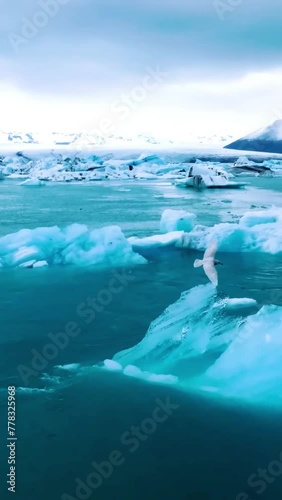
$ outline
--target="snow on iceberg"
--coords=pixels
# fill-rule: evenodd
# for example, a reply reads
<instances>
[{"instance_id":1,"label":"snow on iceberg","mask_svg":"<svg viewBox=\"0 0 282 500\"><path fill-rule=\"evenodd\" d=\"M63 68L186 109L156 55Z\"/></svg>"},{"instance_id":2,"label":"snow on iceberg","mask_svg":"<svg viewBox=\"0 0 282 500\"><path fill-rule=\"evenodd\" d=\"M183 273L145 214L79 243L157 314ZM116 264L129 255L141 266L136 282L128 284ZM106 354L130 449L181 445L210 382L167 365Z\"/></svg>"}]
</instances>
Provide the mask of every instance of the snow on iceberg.
<instances>
[{"instance_id":1,"label":"snow on iceberg","mask_svg":"<svg viewBox=\"0 0 282 500\"><path fill-rule=\"evenodd\" d=\"M87 226L75 224L63 229L57 227L39 228L32 230L25 229L13 234L0 238L0 260L3 266L18 266L27 263L33 263L30 267L42 265L46 263L52 265L56 264L61 265L68 264L92 266L92 265L107 266L116 266L136 264L142 264L146 262L144 258L134 252L131 246L118 226L108 227L91 231L88 230Z\"/></svg>"},{"instance_id":2,"label":"snow on iceberg","mask_svg":"<svg viewBox=\"0 0 282 500\"><path fill-rule=\"evenodd\" d=\"M142 238L132 237L128 239L129 242L132 246L135 252L141 252L146 249L151 249L170 246L176 246L177 243L185 233L182 231L176 231L170 233L158 235Z\"/></svg>"},{"instance_id":3,"label":"snow on iceberg","mask_svg":"<svg viewBox=\"0 0 282 500\"><path fill-rule=\"evenodd\" d=\"M190 232L194 228L195 224L196 218L195 214L190 213L183 210L174 210L168 209L163 212L160 224L160 232L165 233L176 231L181 231Z\"/></svg>"}]
</instances>

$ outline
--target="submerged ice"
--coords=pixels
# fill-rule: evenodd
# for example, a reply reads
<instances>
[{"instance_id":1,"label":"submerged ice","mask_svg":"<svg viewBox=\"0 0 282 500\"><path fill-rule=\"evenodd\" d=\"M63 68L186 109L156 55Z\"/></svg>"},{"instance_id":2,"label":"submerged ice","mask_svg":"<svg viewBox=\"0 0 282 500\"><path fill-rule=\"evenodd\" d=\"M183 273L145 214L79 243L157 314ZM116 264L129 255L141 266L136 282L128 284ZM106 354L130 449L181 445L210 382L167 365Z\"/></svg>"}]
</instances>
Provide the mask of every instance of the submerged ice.
<instances>
[{"instance_id":1,"label":"submerged ice","mask_svg":"<svg viewBox=\"0 0 282 500\"><path fill-rule=\"evenodd\" d=\"M113 359L124 367L128 365L135 365L144 370L156 373L166 373L185 377L189 370L189 360L218 348L223 344L227 344L230 339L230 330L231 324L236 330L236 322L223 314L223 307L217 308L213 307L216 301L216 292L212 285L195 287L192 291L184 292L178 301L167 308L162 315L152 323L145 337L137 346L117 354ZM225 334L226 329L229 333Z\"/></svg>"},{"instance_id":2,"label":"submerged ice","mask_svg":"<svg viewBox=\"0 0 282 500\"><path fill-rule=\"evenodd\" d=\"M161 380L169 382L174 378L182 389L189 390L207 391L219 396L246 400L253 403L261 403L271 405L282 405L281 386L282 369L281 358L282 339L281 335L282 315L282 308L275 306L264 306L258 312L243 317L243 311L239 309L240 299L233 299L238 307L229 312L229 308L225 308L226 301L219 299L214 289L211 285L197 287L182 294L179 300L167 308L151 325L143 340L136 346L116 354L111 362L107 361L109 370L118 367L125 375L138 376L149 382L158 382L158 380L147 376L142 377L142 373L160 375ZM254 304L251 299L240 300L242 306Z\"/></svg>"}]
</instances>

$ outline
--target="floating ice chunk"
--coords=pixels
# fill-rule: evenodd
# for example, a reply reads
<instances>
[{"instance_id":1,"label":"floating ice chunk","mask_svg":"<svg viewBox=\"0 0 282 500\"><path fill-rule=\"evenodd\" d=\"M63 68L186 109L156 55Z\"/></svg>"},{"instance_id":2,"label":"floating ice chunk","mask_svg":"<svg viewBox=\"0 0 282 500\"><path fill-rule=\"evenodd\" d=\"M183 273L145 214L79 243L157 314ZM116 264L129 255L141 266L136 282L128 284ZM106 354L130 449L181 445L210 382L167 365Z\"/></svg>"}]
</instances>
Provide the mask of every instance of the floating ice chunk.
<instances>
[{"instance_id":1,"label":"floating ice chunk","mask_svg":"<svg viewBox=\"0 0 282 500\"><path fill-rule=\"evenodd\" d=\"M48 262L46 261L37 261L33 266L33 268L37 268L48 267Z\"/></svg>"},{"instance_id":2,"label":"floating ice chunk","mask_svg":"<svg viewBox=\"0 0 282 500\"><path fill-rule=\"evenodd\" d=\"M168 233L174 231L182 231L189 232L193 229L195 225L196 217L194 214L181 210L174 210L168 209L163 212L160 224L160 231L163 233Z\"/></svg>"},{"instance_id":3,"label":"floating ice chunk","mask_svg":"<svg viewBox=\"0 0 282 500\"><path fill-rule=\"evenodd\" d=\"M237 166L255 166L258 164L254 162L250 160L249 160L247 156L242 156L238 158L234 165Z\"/></svg>"},{"instance_id":4,"label":"floating ice chunk","mask_svg":"<svg viewBox=\"0 0 282 500\"><path fill-rule=\"evenodd\" d=\"M58 365L54 367L57 369L68 371L75 371L79 370L79 369L81 365L78 363L72 363L74 364Z\"/></svg>"},{"instance_id":5,"label":"floating ice chunk","mask_svg":"<svg viewBox=\"0 0 282 500\"><path fill-rule=\"evenodd\" d=\"M125 375L147 381L148 382L166 384L174 384L178 382L178 377L169 374L167 375L161 374L157 374L146 371L143 371L136 366L134 365L129 365L124 368L123 372Z\"/></svg>"},{"instance_id":6,"label":"floating ice chunk","mask_svg":"<svg viewBox=\"0 0 282 500\"><path fill-rule=\"evenodd\" d=\"M227 310L233 310L245 308L256 307L258 302L254 299L248 298L227 298L222 300L220 304L225 306Z\"/></svg>"},{"instance_id":7,"label":"floating ice chunk","mask_svg":"<svg viewBox=\"0 0 282 500\"><path fill-rule=\"evenodd\" d=\"M32 230L22 230L17 233L0 238L0 259L4 266L18 266L26 262L33 260L43 266L43 261L50 265L55 264L60 265L69 264L76 265L110 267L137 264L143 264L147 262L142 256L134 252L132 247L118 226L107 227L92 231L88 230L87 226L75 224L62 230L57 227L43 228L39 228Z\"/></svg>"},{"instance_id":8,"label":"floating ice chunk","mask_svg":"<svg viewBox=\"0 0 282 500\"><path fill-rule=\"evenodd\" d=\"M255 212L248 212L240 219L239 223L223 223L210 227L198 225L189 233L190 240L189 247L196 250L204 250L214 240L218 241L219 251L228 252L264 252L274 254L282 252L282 209L272 209Z\"/></svg>"},{"instance_id":9,"label":"floating ice chunk","mask_svg":"<svg viewBox=\"0 0 282 500\"><path fill-rule=\"evenodd\" d=\"M104 361L104 366L107 370L112 371L122 371L123 368L122 367L118 362L111 360L108 359Z\"/></svg>"},{"instance_id":10,"label":"floating ice chunk","mask_svg":"<svg viewBox=\"0 0 282 500\"><path fill-rule=\"evenodd\" d=\"M205 286L200 286L182 294L179 300L167 308L151 325L147 333L141 342L133 347L116 354L113 358L124 367L128 375L152 381L151 374L159 375L168 374L179 378L185 374L189 373L191 359L211 351L216 350L230 342L230 336L232 331L237 324L237 318L232 318L224 312L224 306L217 309L213 308L217 295L214 287L209 284ZM165 382L175 381L175 379L168 378Z\"/></svg>"},{"instance_id":11,"label":"floating ice chunk","mask_svg":"<svg viewBox=\"0 0 282 500\"><path fill-rule=\"evenodd\" d=\"M45 183L37 178L31 178L26 180L19 185L23 186L27 186L34 187L45 186Z\"/></svg>"},{"instance_id":12,"label":"floating ice chunk","mask_svg":"<svg viewBox=\"0 0 282 500\"><path fill-rule=\"evenodd\" d=\"M56 390L53 388L38 388L22 387L18 387L18 389L17 390L22 393L28 394L50 393L54 392Z\"/></svg>"}]
</instances>

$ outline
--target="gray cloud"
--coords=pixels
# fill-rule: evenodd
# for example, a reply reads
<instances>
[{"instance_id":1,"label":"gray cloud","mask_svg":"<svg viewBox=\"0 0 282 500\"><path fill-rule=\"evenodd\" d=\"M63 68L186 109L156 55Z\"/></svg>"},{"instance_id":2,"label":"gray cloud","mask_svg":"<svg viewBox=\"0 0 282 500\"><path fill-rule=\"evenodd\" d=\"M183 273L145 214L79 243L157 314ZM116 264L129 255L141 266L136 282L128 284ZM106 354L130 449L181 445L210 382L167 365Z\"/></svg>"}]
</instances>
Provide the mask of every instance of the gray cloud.
<instances>
[{"instance_id":1,"label":"gray cloud","mask_svg":"<svg viewBox=\"0 0 282 500\"><path fill-rule=\"evenodd\" d=\"M212 0L166 0L70 0L29 43L20 47L19 54L14 53L8 38L9 31L20 34L23 26L23 16L30 20L40 8L38 0L2 0L0 25L1 43L0 53L2 80L10 82L27 91L54 95L80 93L99 96L125 89L134 84L144 75L145 67L159 65L170 74L169 81L182 82L200 79L227 79L242 75L247 71L263 70L280 67L282 42L280 21L282 12L282 6L279 0L262 1L244 0L231 12L227 12L223 21L219 19Z\"/></svg>"}]
</instances>

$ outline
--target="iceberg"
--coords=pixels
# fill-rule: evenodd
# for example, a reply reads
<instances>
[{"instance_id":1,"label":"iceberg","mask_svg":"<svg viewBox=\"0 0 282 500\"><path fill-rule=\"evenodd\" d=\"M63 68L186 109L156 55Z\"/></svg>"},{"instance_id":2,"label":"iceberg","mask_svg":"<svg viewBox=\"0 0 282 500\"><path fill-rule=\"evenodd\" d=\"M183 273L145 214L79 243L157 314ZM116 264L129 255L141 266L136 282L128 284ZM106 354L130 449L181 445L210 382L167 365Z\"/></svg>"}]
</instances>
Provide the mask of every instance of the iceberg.
<instances>
[{"instance_id":1,"label":"iceberg","mask_svg":"<svg viewBox=\"0 0 282 500\"><path fill-rule=\"evenodd\" d=\"M274 254L282 252L282 209L278 208L274 208L267 210L246 212L237 223L220 223L211 227L200 225L196 225L192 230L192 225L195 219L190 213L185 220L179 222L191 230L189 231L174 231L143 238L132 237L128 239L135 251L141 253L147 250L165 247L172 247L202 251L206 249L212 241L217 241L219 251L224 252L260 252ZM161 227L164 230L175 226L178 227L180 215L178 211L164 211L162 218Z\"/></svg>"},{"instance_id":2,"label":"iceberg","mask_svg":"<svg viewBox=\"0 0 282 500\"><path fill-rule=\"evenodd\" d=\"M25 229L13 234L0 238L0 258L1 262L4 267L16 267L22 265L30 267L42 267L48 265L61 265L98 266L107 267L128 265L143 264L147 262L142 256L134 252L130 244L118 226L107 227L91 231L84 225L74 224L63 229L57 227L39 228L32 230Z\"/></svg>"},{"instance_id":3,"label":"iceberg","mask_svg":"<svg viewBox=\"0 0 282 500\"><path fill-rule=\"evenodd\" d=\"M225 397L243 400L249 403L282 406L281 385L282 369L281 358L282 338L281 334L282 308L277 306L263 306L258 312L243 317L236 307L229 312L227 305L253 306L257 303L252 298L234 299L229 297L219 300L214 288L210 285L196 287L183 293L178 301L168 307L150 326L148 331L142 341L132 348L117 353L113 359L124 375L141 379L147 382L173 383L183 390L205 392L217 397Z\"/></svg>"},{"instance_id":4,"label":"iceberg","mask_svg":"<svg viewBox=\"0 0 282 500\"><path fill-rule=\"evenodd\" d=\"M45 227L31 230L27 229L0 238L0 267L41 267L50 265L109 266L135 265L147 263L144 253L150 256L150 251L160 251L166 248L186 249L204 251L212 241L217 241L219 252L261 252L273 254L282 253L282 209L273 208L269 210L247 212L237 223L220 223L211 227L200 225L193 227L195 219L194 215L186 212L169 210L164 212L161 223L161 229L165 230L175 227L182 227L186 229L159 234L143 238L133 237L126 238L118 226L105 227L91 231L84 225L74 224L63 229L56 227Z\"/></svg>"},{"instance_id":5,"label":"iceberg","mask_svg":"<svg viewBox=\"0 0 282 500\"><path fill-rule=\"evenodd\" d=\"M218 349L221 344L226 345L230 339L230 333L225 334L225 331L230 332L231 328L236 329L237 322L224 312L224 305L217 308L213 307L216 301L216 293L214 287L209 284L205 286L200 286L182 294L179 300L167 308L162 315L153 322L143 340L134 347L116 354L113 359L125 368L129 365L133 365L144 371L157 374L168 374L184 379L189 373L189 361L193 358L204 354L214 348Z\"/></svg>"}]
</instances>

